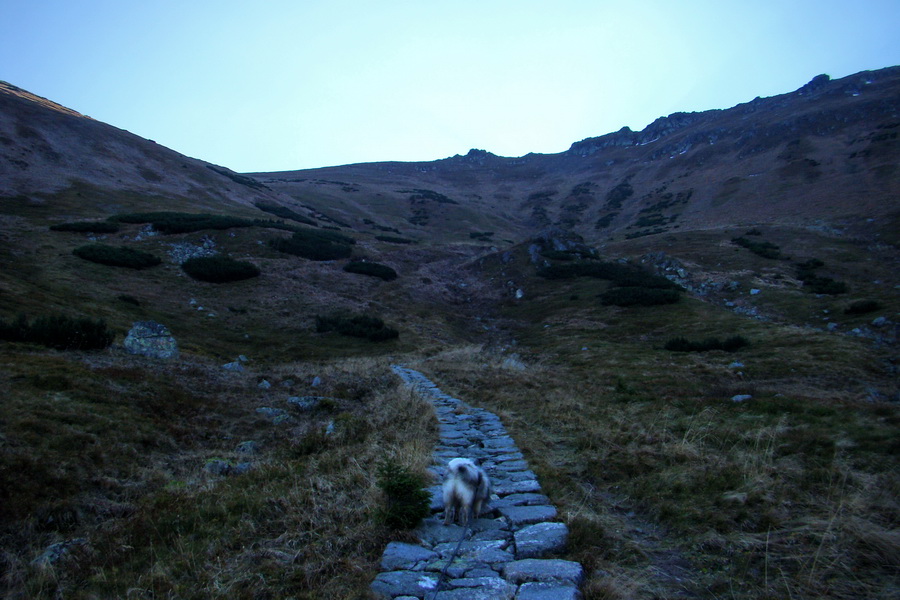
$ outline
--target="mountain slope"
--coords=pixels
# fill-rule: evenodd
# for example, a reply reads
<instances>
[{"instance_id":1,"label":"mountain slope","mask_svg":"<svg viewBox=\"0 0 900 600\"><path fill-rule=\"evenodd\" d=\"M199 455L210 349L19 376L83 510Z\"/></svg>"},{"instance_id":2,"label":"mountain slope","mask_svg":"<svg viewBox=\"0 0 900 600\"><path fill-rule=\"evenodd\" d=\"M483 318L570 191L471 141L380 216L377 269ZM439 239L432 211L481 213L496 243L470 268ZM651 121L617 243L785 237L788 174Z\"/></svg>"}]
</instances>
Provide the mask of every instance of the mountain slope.
<instances>
[{"instance_id":1,"label":"mountain slope","mask_svg":"<svg viewBox=\"0 0 900 600\"><path fill-rule=\"evenodd\" d=\"M900 68L894 67L832 81L821 75L795 92L749 102L726 110L674 114L657 120L640 132L622 131L577 142L563 154L502 158L481 150L443 160L424 163L374 163L290 172L253 174L260 181L295 198L339 212L341 218L358 226L377 213L392 227L420 236L464 235L466 231L493 230L500 236L518 237L551 226L569 229L592 241L680 229L704 229L733 225L772 224L835 228L869 236L875 232L896 243L900 187L897 164L900 159ZM410 189L430 189L459 203L451 207L409 197ZM466 209L482 214L481 220L467 217Z\"/></svg>"}]
</instances>

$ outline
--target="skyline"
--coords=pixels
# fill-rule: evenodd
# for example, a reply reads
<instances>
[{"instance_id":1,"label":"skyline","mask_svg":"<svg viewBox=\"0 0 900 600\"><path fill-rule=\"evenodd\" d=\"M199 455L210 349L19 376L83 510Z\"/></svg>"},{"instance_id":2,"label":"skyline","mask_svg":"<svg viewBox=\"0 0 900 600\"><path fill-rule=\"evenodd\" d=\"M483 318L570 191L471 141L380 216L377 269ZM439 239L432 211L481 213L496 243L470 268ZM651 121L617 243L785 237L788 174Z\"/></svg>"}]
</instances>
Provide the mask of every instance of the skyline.
<instances>
[{"instance_id":1,"label":"skyline","mask_svg":"<svg viewBox=\"0 0 900 600\"><path fill-rule=\"evenodd\" d=\"M5 0L0 21L0 79L179 152L241 172L292 170L363 162L436 160L478 148L504 156L561 152L577 141L629 127L637 131L666 114L727 108L754 99L794 91L822 72L836 78L900 64L900 1L866 0L852 4L834 1L758 2L752 5L698 0L677 3L560 1L551 7L531 1L458 2L447 6L397 0L373 6L360 1L308 2L268 1L249 6L239 2L141 3L94 0L78 3Z\"/></svg>"}]
</instances>

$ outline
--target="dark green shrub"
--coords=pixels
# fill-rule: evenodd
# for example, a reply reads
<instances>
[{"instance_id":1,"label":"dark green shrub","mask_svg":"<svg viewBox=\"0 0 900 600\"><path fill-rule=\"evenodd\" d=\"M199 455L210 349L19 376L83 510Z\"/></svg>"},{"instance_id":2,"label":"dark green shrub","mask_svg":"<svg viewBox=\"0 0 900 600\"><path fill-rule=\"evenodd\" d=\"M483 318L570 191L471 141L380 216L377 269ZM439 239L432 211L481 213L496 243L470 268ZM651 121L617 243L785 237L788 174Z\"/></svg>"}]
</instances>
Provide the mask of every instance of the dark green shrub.
<instances>
[{"instance_id":1,"label":"dark green shrub","mask_svg":"<svg viewBox=\"0 0 900 600\"><path fill-rule=\"evenodd\" d=\"M810 259L797 265L797 277L803 282L804 288L811 293L820 294L835 295L845 293L850 289L845 283L837 281L831 278L819 276L815 273L815 270L824 266L824 262L818 259Z\"/></svg>"},{"instance_id":2,"label":"dark green shrub","mask_svg":"<svg viewBox=\"0 0 900 600\"><path fill-rule=\"evenodd\" d=\"M411 189L407 190L398 190L399 193L406 193L411 194L409 197L409 201L413 203L421 203L426 200L428 200L440 203L455 204L459 204L456 201L444 195L432 190L424 189Z\"/></svg>"},{"instance_id":3,"label":"dark green shrub","mask_svg":"<svg viewBox=\"0 0 900 600\"><path fill-rule=\"evenodd\" d=\"M400 244L412 244L417 243L413 240L408 238L382 235L378 235L374 237L377 240L389 243Z\"/></svg>"},{"instance_id":4,"label":"dark green shrub","mask_svg":"<svg viewBox=\"0 0 900 600\"><path fill-rule=\"evenodd\" d=\"M138 213L120 214L109 219L113 221L136 224L150 223L154 229L164 234L172 234L189 233L208 229L221 230L236 228L259 227L292 231L296 231L298 227L270 220L248 219L224 215L202 214L170 212L149 212L147 213Z\"/></svg>"},{"instance_id":5,"label":"dark green shrub","mask_svg":"<svg viewBox=\"0 0 900 600\"><path fill-rule=\"evenodd\" d=\"M197 280L214 283L223 283L243 280L259 276L260 269L251 263L220 255L208 257L199 257L190 259L181 264L182 268L188 275Z\"/></svg>"},{"instance_id":6,"label":"dark green shrub","mask_svg":"<svg viewBox=\"0 0 900 600\"><path fill-rule=\"evenodd\" d=\"M106 348L112 343L114 336L103 320L77 319L62 315L42 316L29 323L26 317L20 315L16 320L8 324L0 320L0 339L7 341L33 343L61 350L98 350Z\"/></svg>"},{"instance_id":7,"label":"dark green shrub","mask_svg":"<svg viewBox=\"0 0 900 600\"><path fill-rule=\"evenodd\" d=\"M333 331L346 336L365 338L377 342L399 338L399 332L395 329L388 327L380 318L362 315L351 316L334 314L328 316L316 315L315 320L316 330L319 334Z\"/></svg>"},{"instance_id":8,"label":"dark green shrub","mask_svg":"<svg viewBox=\"0 0 900 600\"><path fill-rule=\"evenodd\" d=\"M544 251L539 254L544 257L552 260L567 261L572 261L576 259L578 255L569 251L549 250Z\"/></svg>"},{"instance_id":9,"label":"dark green shrub","mask_svg":"<svg viewBox=\"0 0 900 600\"><path fill-rule=\"evenodd\" d=\"M261 201L255 203L255 206L262 211L269 213L281 218L291 220L308 225L317 226L317 223L312 219L302 215L286 207Z\"/></svg>"},{"instance_id":10,"label":"dark green shrub","mask_svg":"<svg viewBox=\"0 0 900 600\"><path fill-rule=\"evenodd\" d=\"M678 301L680 297L678 290L671 289L636 287L616 287L600 295L600 300L603 305L614 305L622 307L637 306L650 306L672 304Z\"/></svg>"},{"instance_id":11,"label":"dark green shrub","mask_svg":"<svg viewBox=\"0 0 900 600\"><path fill-rule=\"evenodd\" d=\"M384 492L385 500L385 507L378 513L382 521L390 527L400 529L410 529L417 526L421 520L430 515L430 494L425 488L427 484L425 476L399 464L393 460L387 460L377 467L378 487Z\"/></svg>"},{"instance_id":12,"label":"dark green shrub","mask_svg":"<svg viewBox=\"0 0 900 600\"><path fill-rule=\"evenodd\" d=\"M701 341L692 341L682 337L673 338L667 341L664 347L666 350L678 352L701 352L715 350L721 350L729 352L734 352L748 345L749 341L745 338L741 336L732 336L723 341L716 338L708 338Z\"/></svg>"},{"instance_id":13,"label":"dark green shrub","mask_svg":"<svg viewBox=\"0 0 900 600\"><path fill-rule=\"evenodd\" d=\"M846 308L845 307L844 313L849 315L870 313L881 309L882 308L881 304L873 300L860 300L853 303Z\"/></svg>"},{"instance_id":14,"label":"dark green shrub","mask_svg":"<svg viewBox=\"0 0 900 600\"><path fill-rule=\"evenodd\" d=\"M489 242L493 236L495 232L470 232L469 237L474 240Z\"/></svg>"},{"instance_id":15,"label":"dark green shrub","mask_svg":"<svg viewBox=\"0 0 900 600\"><path fill-rule=\"evenodd\" d=\"M817 276L804 280L804 289L816 294L835 295L846 293L849 289L846 283L838 281L828 277L819 277Z\"/></svg>"},{"instance_id":16,"label":"dark green shrub","mask_svg":"<svg viewBox=\"0 0 900 600\"><path fill-rule=\"evenodd\" d=\"M56 231L85 233L97 233L108 234L117 233L120 228L118 224L107 221L95 221L93 222L76 222L64 223L51 226L49 230Z\"/></svg>"},{"instance_id":17,"label":"dark green shrub","mask_svg":"<svg viewBox=\"0 0 900 600\"><path fill-rule=\"evenodd\" d=\"M317 261L335 260L349 257L352 253L352 245L356 243L353 238L334 231L322 230L304 230L296 231L291 238L276 238L269 241L269 245L274 249L281 252Z\"/></svg>"},{"instance_id":18,"label":"dark green shrub","mask_svg":"<svg viewBox=\"0 0 900 600\"><path fill-rule=\"evenodd\" d=\"M380 278L385 281L392 281L398 277L397 272L392 268L382 264L362 261L353 261L344 266L343 270L347 272L366 275Z\"/></svg>"},{"instance_id":19,"label":"dark green shrub","mask_svg":"<svg viewBox=\"0 0 900 600\"><path fill-rule=\"evenodd\" d=\"M781 258L780 247L770 242L764 241L756 241L750 240L744 237L732 238L732 242L749 250L759 256L769 259L777 259Z\"/></svg>"},{"instance_id":20,"label":"dark green shrub","mask_svg":"<svg viewBox=\"0 0 900 600\"><path fill-rule=\"evenodd\" d=\"M161 259L152 254L125 247L115 247L102 244L92 244L79 247L73 250L73 254L85 260L101 264L136 269L144 269L161 264Z\"/></svg>"},{"instance_id":21,"label":"dark green shrub","mask_svg":"<svg viewBox=\"0 0 900 600\"><path fill-rule=\"evenodd\" d=\"M136 298L130 295L119 295L118 298L121 301L136 306L140 306L140 301Z\"/></svg>"},{"instance_id":22,"label":"dark green shrub","mask_svg":"<svg viewBox=\"0 0 900 600\"><path fill-rule=\"evenodd\" d=\"M651 273L638 267L626 264L594 261L551 265L539 270L537 274L542 277L549 279L566 279L578 277L592 277L611 281L619 286L681 290L681 287L662 276Z\"/></svg>"}]
</instances>

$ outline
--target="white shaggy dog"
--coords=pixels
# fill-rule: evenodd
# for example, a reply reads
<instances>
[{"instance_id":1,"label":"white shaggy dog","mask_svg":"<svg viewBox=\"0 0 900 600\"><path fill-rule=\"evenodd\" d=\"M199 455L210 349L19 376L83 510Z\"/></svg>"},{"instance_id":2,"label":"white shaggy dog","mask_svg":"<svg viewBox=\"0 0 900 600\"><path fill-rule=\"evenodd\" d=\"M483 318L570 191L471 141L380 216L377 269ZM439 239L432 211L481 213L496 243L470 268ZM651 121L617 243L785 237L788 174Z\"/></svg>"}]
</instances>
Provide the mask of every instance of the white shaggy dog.
<instances>
[{"instance_id":1,"label":"white shaggy dog","mask_svg":"<svg viewBox=\"0 0 900 600\"><path fill-rule=\"evenodd\" d=\"M443 485L443 495L445 510L445 526L456 520L463 526L468 524L470 519L477 518L481 511L483 504L489 499L491 492L491 483L486 473L471 460L466 458L454 458L449 462L447 477Z\"/></svg>"}]
</instances>

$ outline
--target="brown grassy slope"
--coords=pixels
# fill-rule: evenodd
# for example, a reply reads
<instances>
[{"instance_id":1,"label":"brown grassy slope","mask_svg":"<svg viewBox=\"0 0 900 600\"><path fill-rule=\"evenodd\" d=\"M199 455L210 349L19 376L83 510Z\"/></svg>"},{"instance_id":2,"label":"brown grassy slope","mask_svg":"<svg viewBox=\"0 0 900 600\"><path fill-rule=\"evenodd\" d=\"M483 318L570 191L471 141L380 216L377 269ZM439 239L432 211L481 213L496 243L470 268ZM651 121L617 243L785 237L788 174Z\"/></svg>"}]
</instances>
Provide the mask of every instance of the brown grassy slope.
<instances>
[{"instance_id":1,"label":"brown grassy slope","mask_svg":"<svg viewBox=\"0 0 900 600\"><path fill-rule=\"evenodd\" d=\"M368 359L333 362L283 364L277 367L232 374L195 357L159 363L110 351L90 354L44 352L5 345L0 356L3 365L0 452L0 530L3 597L15 598L177 597L182 598L357 598L374 576L384 543L398 536L378 520L385 505L377 485L377 467L390 457L420 473L434 441L434 419L415 397L398 389L385 361ZM285 398L312 393L330 398L313 411L293 411ZM75 540L66 554L51 566L33 563L50 544ZM206 470L213 460L232 465L252 463L250 472L225 477ZM280 423L257 411L261 406L285 409L290 418ZM255 441L258 451L246 454L237 449L244 441ZM270 390L258 389L257 382L262 375L274 385ZM322 380L318 388L309 387L314 376Z\"/></svg>"},{"instance_id":2,"label":"brown grassy slope","mask_svg":"<svg viewBox=\"0 0 900 600\"><path fill-rule=\"evenodd\" d=\"M367 219L420 236L465 235L465 227L497 231L497 237L521 241L523 233L551 226L569 227L594 242L657 229L638 225L642 216L657 216L668 231L762 224L839 229L895 243L900 185L896 166L900 152L897 115L900 108L900 71L895 68L858 74L817 87L750 102L728 109L670 116L648 126L643 132L621 132L579 142L563 154L502 158L480 151L429 163L377 163L254 175L272 187L321 210L330 210L355 227ZM407 202L405 189L431 189L461 202L458 208L427 204L434 217L425 225L414 223L419 206ZM609 194L624 182L631 186L630 196L618 207ZM467 208L500 220L458 224L457 219L465 220ZM605 217L611 218L606 227L596 225Z\"/></svg>"},{"instance_id":3,"label":"brown grassy slope","mask_svg":"<svg viewBox=\"0 0 900 600\"><path fill-rule=\"evenodd\" d=\"M566 557L582 561L590 574L584 590L587 598L713 597L752 598L890 598L898 590L896 524L900 513L896 434L900 417L896 405L869 399L870 386L891 386L884 353L864 342L797 328L754 322L695 301L664 308L607 309L585 306L547 315L548 302L540 302L545 317L518 331L518 349L528 366L524 372L509 368L499 356L475 350L444 353L420 364L443 389L500 414L569 524L572 536ZM751 340L750 348L734 353L675 354L662 350L661 343L674 333L693 336L742 334ZM736 393L754 396L741 404L730 400Z\"/></svg>"}]
</instances>

